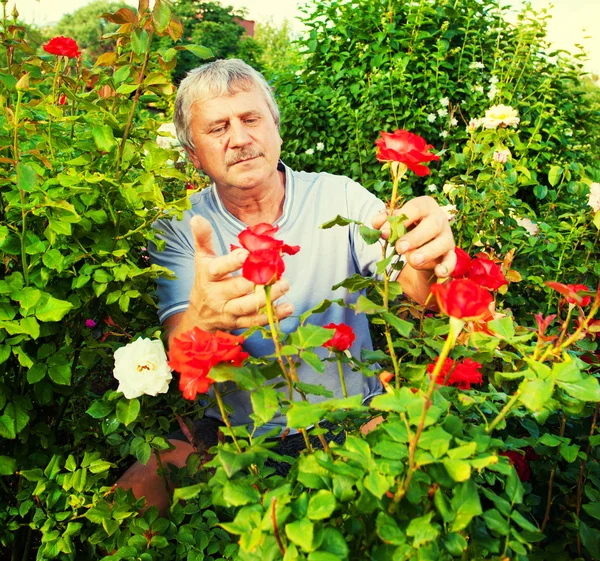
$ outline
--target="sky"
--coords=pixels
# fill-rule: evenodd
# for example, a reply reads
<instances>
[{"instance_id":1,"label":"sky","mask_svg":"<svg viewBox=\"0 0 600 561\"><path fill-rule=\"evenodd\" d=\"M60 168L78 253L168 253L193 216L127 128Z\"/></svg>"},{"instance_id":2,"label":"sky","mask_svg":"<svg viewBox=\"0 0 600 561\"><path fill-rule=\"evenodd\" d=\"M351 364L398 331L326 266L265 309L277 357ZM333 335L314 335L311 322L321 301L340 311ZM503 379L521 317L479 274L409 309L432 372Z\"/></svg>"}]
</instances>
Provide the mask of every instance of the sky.
<instances>
[{"instance_id":1,"label":"sky","mask_svg":"<svg viewBox=\"0 0 600 561\"><path fill-rule=\"evenodd\" d=\"M531 0L535 9L548 8L552 4L552 19L548 26L548 36L556 47L573 51L575 44L583 44L590 53L590 60L586 66L589 71L600 74L600 0ZM7 8L11 11L14 1L23 20L29 23L35 23L40 26L56 22L61 16L87 4L91 0L9 0ZM292 21L294 30L301 30L301 23L295 19L300 13L298 7L305 2L294 0L226 0L221 3L247 9L249 19L264 21L271 19L275 22L280 22L286 19ZM522 0L500 0L504 4L520 5ZM133 6L138 3L134 0L128 0Z\"/></svg>"}]
</instances>

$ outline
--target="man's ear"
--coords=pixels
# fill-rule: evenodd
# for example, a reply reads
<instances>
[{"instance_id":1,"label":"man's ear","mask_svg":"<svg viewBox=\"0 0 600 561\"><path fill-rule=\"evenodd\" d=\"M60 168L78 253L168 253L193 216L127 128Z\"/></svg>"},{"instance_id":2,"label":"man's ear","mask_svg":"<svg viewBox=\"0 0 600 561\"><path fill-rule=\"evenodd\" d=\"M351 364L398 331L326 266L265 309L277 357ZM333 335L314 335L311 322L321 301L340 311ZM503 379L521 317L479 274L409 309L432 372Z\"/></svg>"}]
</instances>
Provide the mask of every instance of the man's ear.
<instances>
[{"instance_id":1,"label":"man's ear","mask_svg":"<svg viewBox=\"0 0 600 561\"><path fill-rule=\"evenodd\" d=\"M188 157L194 166L194 167L200 171L202 171L202 169L200 165L199 159L196 154L194 150L193 152L190 148L186 148L186 152Z\"/></svg>"}]
</instances>

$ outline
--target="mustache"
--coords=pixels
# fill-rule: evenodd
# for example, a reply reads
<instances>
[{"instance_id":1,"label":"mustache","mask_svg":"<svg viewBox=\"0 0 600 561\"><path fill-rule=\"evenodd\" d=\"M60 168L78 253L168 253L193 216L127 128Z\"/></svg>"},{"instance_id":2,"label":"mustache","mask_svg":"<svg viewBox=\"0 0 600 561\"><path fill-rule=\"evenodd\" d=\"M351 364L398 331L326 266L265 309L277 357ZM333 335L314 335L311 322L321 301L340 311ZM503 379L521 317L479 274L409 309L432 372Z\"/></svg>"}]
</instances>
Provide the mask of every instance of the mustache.
<instances>
[{"instance_id":1,"label":"mustache","mask_svg":"<svg viewBox=\"0 0 600 561\"><path fill-rule=\"evenodd\" d=\"M225 165L229 167L236 164L241 161L262 156L265 156L261 151L248 147L240 150L232 154L225 159Z\"/></svg>"}]
</instances>

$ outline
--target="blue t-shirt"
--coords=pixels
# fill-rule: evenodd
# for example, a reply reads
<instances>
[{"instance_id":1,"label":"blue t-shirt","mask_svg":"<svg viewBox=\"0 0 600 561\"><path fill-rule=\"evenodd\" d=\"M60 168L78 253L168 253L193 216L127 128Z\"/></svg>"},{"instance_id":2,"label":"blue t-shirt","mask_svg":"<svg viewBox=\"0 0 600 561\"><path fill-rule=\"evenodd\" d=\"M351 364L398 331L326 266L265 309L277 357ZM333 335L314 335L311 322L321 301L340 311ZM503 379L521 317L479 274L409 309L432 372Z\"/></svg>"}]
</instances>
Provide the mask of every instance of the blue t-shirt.
<instances>
[{"instance_id":1,"label":"blue t-shirt","mask_svg":"<svg viewBox=\"0 0 600 561\"><path fill-rule=\"evenodd\" d=\"M366 276L375 276L376 262L382 259L380 243L367 245L359 234L357 225L339 226L324 230L319 227L339 214L370 226L373 217L385 208L382 202L360 185L346 177L322 173L296 172L280 165L286 177L283 213L275 223L279 228L276 237L287 244L300 246L300 251L294 256L284 255L285 269L283 276L289 281L290 289L277 303L291 302L294 306L294 315L281 321L280 327L285 334L295 331L299 324L299 315L323 301L343 298L347 305L356 301L358 293L351 294L345 289L332 290L332 286L357 273ZM163 221L156 225L166 243L166 249L160 253L152 246L150 252L152 261L175 272L176 280L158 279L159 318L162 322L171 315L187 309L194 278L194 244L190 224L192 216L201 215L212 224L214 252L218 255L229 253L231 244L239 245L237 235L248 226L225 210L214 185L190 196L192 208L185 212L182 220ZM334 305L323 313L310 316L308 323L320 325L345 323L353 328L356 338L350 352L359 358L362 349L372 349L367 317L363 314L355 314L351 308ZM337 361L325 361L325 373L319 373L302 362L297 371L300 381L311 384L319 384L332 391L336 397L342 397ZM383 390L377 377L367 377L346 367L345 378L348 395L362 394L365 401ZM223 401L234 409L229 419L233 425L250 424L251 402L248 392L237 390L225 395ZM257 357L273 354L273 343L258 332L244 342L244 350ZM269 424L257 430L257 434L276 427L282 430L286 427L285 416L277 415ZM326 348L314 349L322 358L331 355ZM206 415L220 418L219 410L208 410ZM311 403L325 398L309 395Z\"/></svg>"}]
</instances>

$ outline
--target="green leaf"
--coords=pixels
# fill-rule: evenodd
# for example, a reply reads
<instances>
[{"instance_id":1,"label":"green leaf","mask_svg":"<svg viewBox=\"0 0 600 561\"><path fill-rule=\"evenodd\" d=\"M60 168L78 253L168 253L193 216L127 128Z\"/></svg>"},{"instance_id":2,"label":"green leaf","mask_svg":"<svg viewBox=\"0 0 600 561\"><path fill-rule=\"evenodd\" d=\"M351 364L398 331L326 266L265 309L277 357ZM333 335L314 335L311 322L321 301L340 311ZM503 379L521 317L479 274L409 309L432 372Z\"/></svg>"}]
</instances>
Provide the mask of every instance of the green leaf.
<instances>
[{"instance_id":1,"label":"green leaf","mask_svg":"<svg viewBox=\"0 0 600 561\"><path fill-rule=\"evenodd\" d=\"M456 514L454 521L451 526L451 531L458 532L464 529L471 522L472 518L481 514L482 510L481 504L476 485L472 480L469 480L458 487L452 500L451 505Z\"/></svg>"},{"instance_id":2,"label":"green leaf","mask_svg":"<svg viewBox=\"0 0 600 561\"><path fill-rule=\"evenodd\" d=\"M134 454L136 458L141 464L146 465L152 453L150 445L141 437L135 437L132 441L130 445L130 451Z\"/></svg>"},{"instance_id":3,"label":"green leaf","mask_svg":"<svg viewBox=\"0 0 600 561\"><path fill-rule=\"evenodd\" d=\"M38 320L45 322L56 322L62 320L65 315L73 308L73 304L68 301L58 299L50 296L46 302L40 307L36 308L35 315Z\"/></svg>"},{"instance_id":4,"label":"green leaf","mask_svg":"<svg viewBox=\"0 0 600 561\"><path fill-rule=\"evenodd\" d=\"M14 474L17 470L17 464L15 459L11 457L1 455L0 458L0 476L6 476Z\"/></svg>"},{"instance_id":5,"label":"green leaf","mask_svg":"<svg viewBox=\"0 0 600 561\"><path fill-rule=\"evenodd\" d=\"M304 349L318 347L322 346L325 342L332 338L334 330L330 329L326 329L321 326L310 324L299 326L297 330L290 335L291 343L300 349Z\"/></svg>"},{"instance_id":6,"label":"green leaf","mask_svg":"<svg viewBox=\"0 0 600 561\"><path fill-rule=\"evenodd\" d=\"M537 379L529 380L527 379L520 383L519 389L521 392L519 399L527 408L533 411L539 411L543 409L545 405L552 396L554 387L554 382L550 379L543 380Z\"/></svg>"},{"instance_id":7,"label":"green leaf","mask_svg":"<svg viewBox=\"0 0 600 561\"><path fill-rule=\"evenodd\" d=\"M451 478L455 481L459 482L466 481L471 475L471 465L467 462L463 460L453 460L448 458L443 460L443 464Z\"/></svg>"},{"instance_id":8,"label":"green leaf","mask_svg":"<svg viewBox=\"0 0 600 561\"><path fill-rule=\"evenodd\" d=\"M56 271L61 272L64 268L64 256L56 249L51 249L42 255L42 260L45 266Z\"/></svg>"},{"instance_id":9,"label":"green leaf","mask_svg":"<svg viewBox=\"0 0 600 561\"><path fill-rule=\"evenodd\" d=\"M35 363L27 372L27 379L29 384L34 384L42 380L46 376L47 372L47 365L44 363Z\"/></svg>"},{"instance_id":10,"label":"green leaf","mask_svg":"<svg viewBox=\"0 0 600 561\"><path fill-rule=\"evenodd\" d=\"M412 331L413 327L412 323L402 319L388 312L382 314L386 322L390 325L403 337L409 337Z\"/></svg>"},{"instance_id":11,"label":"green leaf","mask_svg":"<svg viewBox=\"0 0 600 561\"><path fill-rule=\"evenodd\" d=\"M103 124L97 124L92 129L92 136L97 149L102 152L109 153L117 144L112 130L110 126Z\"/></svg>"},{"instance_id":12,"label":"green leaf","mask_svg":"<svg viewBox=\"0 0 600 561\"><path fill-rule=\"evenodd\" d=\"M592 503L588 503L583 505L583 510L589 515L599 520L600 520L600 503L598 502L594 502Z\"/></svg>"},{"instance_id":13,"label":"green leaf","mask_svg":"<svg viewBox=\"0 0 600 561\"><path fill-rule=\"evenodd\" d=\"M182 48L190 52L199 58L205 60L213 57L214 56L211 50L207 48L200 45L194 45L191 44L187 45L183 45Z\"/></svg>"},{"instance_id":14,"label":"green leaf","mask_svg":"<svg viewBox=\"0 0 600 561\"><path fill-rule=\"evenodd\" d=\"M570 396L581 401L588 402L596 402L600 401L600 385L597 379L591 376L588 376L576 382L564 382L557 379L556 384Z\"/></svg>"},{"instance_id":15,"label":"green leaf","mask_svg":"<svg viewBox=\"0 0 600 561\"><path fill-rule=\"evenodd\" d=\"M559 450L560 455L569 463L574 462L577 458L579 450L579 446L575 445L568 445L565 443L561 443Z\"/></svg>"},{"instance_id":16,"label":"green leaf","mask_svg":"<svg viewBox=\"0 0 600 561\"><path fill-rule=\"evenodd\" d=\"M507 517L503 516L497 509L491 509L484 512L482 516L488 528L492 531L504 536L508 535L510 528Z\"/></svg>"},{"instance_id":17,"label":"green leaf","mask_svg":"<svg viewBox=\"0 0 600 561\"><path fill-rule=\"evenodd\" d=\"M559 166L555 165L556 166L552 166L548 174L548 181L552 187L556 186L560 180L563 172L563 168ZM543 198L542 196L538 198Z\"/></svg>"},{"instance_id":18,"label":"green leaf","mask_svg":"<svg viewBox=\"0 0 600 561\"><path fill-rule=\"evenodd\" d=\"M303 550L307 552L313 550L314 526L308 519L301 519L286 525L284 529L289 540L298 546Z\"/></svg>"},{"instance_id":19,"label":"green leaf","mask_svg":"<svg viewBox=\"0 0 600 561\"><path fill-rule=\"evenodd\" d=\"M369 245L376 243L381 237L381 230L370 228L362 224L359 228L359 232L364 241Z\"/></svg>"},{"instance_id":20,"label":"green leaf","mask_svg":"<svg viewBox=\"0 0 600 561\"><path fill-rule=\"evenodd\" d=\"M328 519L334 511L336 507L336 502L335 498L331 492L326 490L321 490L311 496L308 507L307 517L312 520L321 520Z\"/></svg>"},{"instance_id":21,"label":"green leaf","mask_svg":"<svg viewBox=\"0 0 600 561\"><path fill-rule=\"evenodd\" d=\"M364 479L364 484L365 488L369 490L374 496L381 500L384 494L389 490L392 483L386 476L375 470L370 470Z\"/></svg>"},{"instance_id":22,"label":"green leaf","mask_svg":"<svg viewBox=\"0 0 600 561\"><path fill-rule=\"evenodd\" d=\"M254 414L262 424L266 424L272 419L276 412L279 405L276 391L271 386L267 386L263 387L259 387L250 393L251 401Z\"/></svg>"},{"instance_id":23,"label":"green leaf","mask_svg":"<svg viewBox=\"0 0 600 561\"><path fill-rule=\"evenodd\" d=\"M70 385L71 381L71 366L68 364L61 364L52 366L48 370L48 374L51 380L57 384L62 385Z\"/></svg>"},{"instance_id":24,"label":"green leaf","mask_svg":"<svg viewBox=\"0 0 600 561\"><path fill-rule=\"evenodd\" d=\"M166 31L168 27L170 20L171 16L171 12L168 6L162 1L157 0L154 5L152 12L152 18L157 32L162 33Z\"/></svg>"},{"instance_id":25,"label":"green leaf","mask_svg":"<svg viewBox=\"0 0 600 561\"><path fill-rule=\"evenodd\" d=\"M196 498L202 491L202 489L207 485L204 483L199 483L194 485L183 487L176 488L173 492L173 506L177 505L180 500L188 500Z\"/></svg>"},{"instance_id":26,"label":"green leaf","mask_svg":"<svg viewBox=\"0 0 600 561\"><path fill-rule=\"evenodd\" d=\"M596 559L600 558L600 531L587 525L581 519L579 522L579 533L583 545L590 555L592 557Z\"/></svg>"},{"instance_id":27,"label":"green leaf","mask_svg":"<svg viewBox=\"0 0 600 561\"><path fill-rule=\"evenodd\" d=\"M101 401L96 401L87 409L86 413L95 419L102 419L109 415L113 411L114 407L114 403L107 402Z\"/></svg>"},{"instance_id":28,"label":"green leaf","mask_svg":"<svg viewBox=\"0 0 600 561\"><path fill-rule=\"evenodd\" d=\"M353 307L356 313L362 313L371 314L382 313L387 312L386 308L375 303L370 300L364 295L360 295L357 300Z\"/></svg>"},{"instance_id":29,"label":"green leaf","mask_svg":"<svg viewBox=\"0 0 600 561\"><path fill-rule=\"evenodd\" d=\"M595 214L593 220L593 224L598 228L596 229L600 230L600 210L597 210Z\"/></svg>"},{"instance_id":30,"label":"green leaf","mask_svg":"<svg viewBox=\"0 0 600 561\"><path fill-rule=\"evenodd\" d=\"M94 474L102 473L109 470L110 468L115 466L112 463L104 460L95 460L90 463L89 467L89 471Z\"/></svg>"},{"instance_id":31,"label":"green leaf","mask_svg":"<svg viewBox=\"0 0 600 561\"><path fill-rule=\"evenodd\" d=\"M144 29L136 28L131 35L131 43L133 52L138 56L144 56L149 46L149 35Z\"/></svg>"},{"instance_id":32,"label":"green leaf","mask_svg":"<svg viewBox=\"0 0 600 561\"><path fill-rule=\"evenodd\" d=\"M130 424L136 420L140 411L140 402L136 399L122 399L117 403L116 412L116 416L119 421L126 426Z\"/></svg>"},{"instance_id":33,"label":"green leaf","mask_svg":"<svg viewBox=\"0 0 600 561\"><path fill-rule=\"evenodd\" d=\"M304 313L300 315L300 324L304 324L308 318L314 314L322 313L328 310L332 305L336 304L343 307L345 304L343 299L331 300L325 299L316 306L308 310Z\"/></svg>"},{"instance_id":34,"label":"green leaf","mask_svg":"<svg viewBox=\"0 0 600 561\"><path fill-rule=\"evenodd\" d=\"M319 423L326 411L326 407L321 404L315 404L298 401L293 403L287 413L287 419L288 427L293 428L305 428Z\"/></svg>"},{"instance_id":35,"label":"green leaf","mask_svg":"<svg viewBox=\"0 0 600 561\"><path fill-rule=\"evenodd\" d=\"M398 526L395 520L390 516L381 510L377 515L376 524L376 530L379 537L384 543L394 545L401 545L406 543L406 538L404 533Z\"/></svg>"},{"instance_id":36,"label":"green leaf","mask_svg":"<svg viewBox=\"0 0 600 561\"><path fill-rule=\"evenodd\" d=\"M33 191L37 181L38 176L34 168L28 164L23 163L19 162L16 167L17 175L17 187L25 192L29 192Z\"/></svg>"},{"instance_id":37,"label":"green leaf","mask_svg":"<svg viewBox=\"0 0 600 561\"><path fill-rule=\"evenodd\" d=\"M312 351L306 350L301 351L299 356L303 360L316 371L320 373L323 373L325 369L325 366L321 357Z\"/></svg>"},{"instance_id":38,"label":"green leaf","mask_svg":"<svg viewBox=\"0 0 600 561\"><path fill-rule=\"evenodd\" d=\"M548 188L544 185L537 184L534 188L534 193L537 198L541 200L545 198L547 196L548 192Z\"/></svg>"},{"instance_id":39,"label":"green leaf","mask_svg":"<svg viewBox=\"0 0 600 561\"><path fill-rule=\"evenodd\" d=\"M319 227L322 229L329 229L337 225L340 226L347 226L354 223L358 223L356 221L340 216L342 215L337 215L334 219L324 223Z\"/></svg>"},{"instance_id":40,"label":"green leaf","mask_svg":"<svg viewBox=\"0 0 600 561\"><path fill-rule=\"evenodd\" d=\"M260 501L260 495L255 487L245 480L237 479L232 481L228 481L223 488L223 499L233 506L241 506L256 503Z\"/></svg>"},{"instance_id":41,"label":"green leaf","mask_svg":"<svg viewBox=\"0 0 600 561\"><path fill-rule=\"evenodd\" d=\"M294 382L294 386L304 393L308 395L309 394L323 396L328 398L332 398L334 394L331 390L326 389L324 386L320 385L310 384L302 382Z\"/></svg>"},{"instance_id":42,"label":"green leaf","mask_svg":"<svg viewBox=\"0 0 600 561\"><path fill-rule=\"evenodd\" d=\"M431 519L434 513L430 512L422 517L413 518L410 522L406 530L406 535L409 536L414 537L413 543L413 547L418 548L422 545L436 539L439 534L439 529L431 524Z\"/></svg>"},{"instance_id":43,"label":"green leaf","mask_svg":"<svg viewBox=\"0 0 600 561\"><path fill-rule=\"evenodd\" d=\"M510 317L503 318L494 320L487 322L487 326L494 332L494 334L501 338L510 340L514 337L515 333L513 319Z\"/></svg>"}]
</instances>

